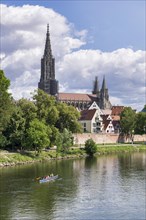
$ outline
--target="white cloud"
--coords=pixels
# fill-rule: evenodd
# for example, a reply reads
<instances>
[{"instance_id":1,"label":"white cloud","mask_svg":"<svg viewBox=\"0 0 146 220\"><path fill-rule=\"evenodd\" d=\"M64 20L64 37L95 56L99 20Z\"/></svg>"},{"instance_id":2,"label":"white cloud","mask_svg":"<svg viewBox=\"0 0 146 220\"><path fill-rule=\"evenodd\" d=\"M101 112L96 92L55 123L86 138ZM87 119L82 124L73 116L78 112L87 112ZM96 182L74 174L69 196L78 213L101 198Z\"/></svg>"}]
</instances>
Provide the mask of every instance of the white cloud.
<instances>
[{"instance_id":1,"label":"white cloud","mask_svg":"<svg viewBox=\"0 0 146 220\"><path fill-rule=\"evenodd\" d=\"M11 79L11 91L14 97L14 98L29 97L30 92L37 88L40 75L40 60L43 54L46 34L46 24L49 23L50 27L50 34L52 49L56 62L56 77L60 84L60 91L64 91L69 92L73 91L78 92L91 92L94 78L97 75L100 81L100 87L102 81L103 75L105 75L112 104L126 105L130 105L135 108L142 109L145 102L144 98L145 90L144 77L145 79L145 61L144 63L145 52L140 50L135 51L131 48L123 48L110 52L104 52L97 50L84 50L80 48L86 44L88 34L87 30L76 30L75 26L71 23L63 16L57 13L51 9L40 6L26 5L19 7L2 5L1 8L1 45L2 43L1 53L2 67L5 72L7 77Z\"/></svg>"}]
</instances>

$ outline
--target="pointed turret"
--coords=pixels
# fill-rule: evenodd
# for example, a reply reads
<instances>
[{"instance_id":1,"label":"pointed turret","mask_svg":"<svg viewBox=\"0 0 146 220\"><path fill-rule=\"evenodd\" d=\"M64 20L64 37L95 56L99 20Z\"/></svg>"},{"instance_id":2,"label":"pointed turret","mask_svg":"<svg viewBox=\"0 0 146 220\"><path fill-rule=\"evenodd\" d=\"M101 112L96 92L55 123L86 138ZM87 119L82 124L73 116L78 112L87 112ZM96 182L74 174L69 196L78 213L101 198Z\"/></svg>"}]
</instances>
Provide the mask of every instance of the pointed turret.
<instances>
[{"instance_id":1,"label":"pointed turret","mask_svg":"<svg viewBox=\"0 0 146 220\"><path fill-rule=\"evenodd\" d=\"M55 60L53 56L52 55L51 45L50 40L49 25L48 23L47 28L46 39L44 53L43 58L41 60L41 76L40 81L38 85L38 88L41 89L47 93L52 95L56 95L58 92L58 81L56 81L55 76Z\"/></svg>"},{"instance_id":2,"label":"pointed turret","mask_svg":"<svg viewBox=\"0 0 146 220\"><path fill-rule=\"evenodd\" d=\"M104 91L108 88L106 88L105 76L105 74L103 78L102 86L101 90Z\"/></svg>"},{"instance_id":3,"label":"pointed turret","mask_svg":"<svg viewBox=\"0 0 146 220\"><path fill-rule=\"evenodd\" d=\"M100 92L100 108L103 109L111 109L111 104L109 100L108 90L106 86L105 75L103 78L102 86Z\"/></svg>"},{"instance_id":4,"label":"pointed turret","mask_svg":"<svg viewBox=\"0 0 146 220\"><path fill-rule=\"evenodd\" d=\"M93 89L92 94L97 94L99 91L98 78L96 75L95 80L93 85Z\"/></svg>"}]
</instances>

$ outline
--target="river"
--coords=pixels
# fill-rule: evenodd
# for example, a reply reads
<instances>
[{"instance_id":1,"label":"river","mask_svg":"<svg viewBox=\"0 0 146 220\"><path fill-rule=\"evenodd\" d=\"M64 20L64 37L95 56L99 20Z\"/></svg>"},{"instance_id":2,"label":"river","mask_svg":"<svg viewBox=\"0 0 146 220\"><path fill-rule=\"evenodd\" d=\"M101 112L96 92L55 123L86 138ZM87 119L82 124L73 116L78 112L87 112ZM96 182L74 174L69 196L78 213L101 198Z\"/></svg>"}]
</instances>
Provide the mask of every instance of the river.
<instances>
[{"instance_id":1,"label":"river","mask_svg":"<svg viewBox=\"0 0 146 220\"><path fill-rule=\"evenodd\" d=\"M146 219L146 213L145 209L146 203L146 169L146 153L126 153L124 154L120 154L78 159L60 160L56 161L54 160L47 162L11 167L0 168L0 220L41 220L100 220L104 219L109 220L142 220ZM59 179L52 182L39 184L35 179L36 177L48 175L50 173L59 174Z\"/></svg>"}]
</instances>

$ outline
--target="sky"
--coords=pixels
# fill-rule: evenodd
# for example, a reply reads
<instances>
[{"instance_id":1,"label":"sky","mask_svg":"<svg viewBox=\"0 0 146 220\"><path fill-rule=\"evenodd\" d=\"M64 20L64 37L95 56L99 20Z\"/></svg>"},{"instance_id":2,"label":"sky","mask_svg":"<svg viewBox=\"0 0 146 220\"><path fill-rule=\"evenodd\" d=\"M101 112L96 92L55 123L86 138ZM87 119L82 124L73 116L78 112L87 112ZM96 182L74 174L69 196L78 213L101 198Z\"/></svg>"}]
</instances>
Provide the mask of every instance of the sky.
<instances>
[{"instance_id":1,"label":"sky","mask_svg":"<svg viewBox=\"0 0 146 220\"><path fill-rule=\"evenodd\" d=\"M15 99L26 98L30 98L33 91L37 89L40 78L40 61L43 55L45 43L47 25L49 22L52 52L55 59L55 66L56 78L59 82L59 92L91 93L93 88L93 82L96 76L98 76L99 82L99 86L101 87L103 76L105 76L107 86L109 90L109 94L112 105L120 105L129 106L140 111L146 103L146 41L145 43L146 33L146 4L145 0L133 0L127 1L123 0L91 1L93 0L79 1L76 0L72 1L62 0L38 1L34 0L30 1L22 0L12 1L2 0L0 9L1 19L0 41L1 49L1 69L3 69L7 78L11 80L10 91Z\"/></svg>"}]
</instances>

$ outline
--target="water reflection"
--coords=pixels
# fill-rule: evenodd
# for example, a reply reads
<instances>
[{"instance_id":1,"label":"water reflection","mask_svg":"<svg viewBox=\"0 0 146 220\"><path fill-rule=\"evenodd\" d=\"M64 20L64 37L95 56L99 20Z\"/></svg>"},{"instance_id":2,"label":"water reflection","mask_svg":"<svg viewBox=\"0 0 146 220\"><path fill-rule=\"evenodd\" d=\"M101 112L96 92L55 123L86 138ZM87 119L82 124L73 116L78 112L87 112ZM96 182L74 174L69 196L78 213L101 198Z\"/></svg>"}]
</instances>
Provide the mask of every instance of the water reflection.
<instances>
[{"instance_id":1,"label":"water reflection","mask_svg":"<svg viewBox=\"0 0 146 220\"><path fill-rule=\"evenodd\" d=\"M75 219L88 219L92 220L97 219L116 219L120 220L127 219L145 219L145 175L146 157L145 153L134 153L132 154L102 156L84 159L66 160L53 161L46 163L40 163L31 165L6 168L0 168L0 185L1 189L0 196L0 201L1 219L30 219L56 219L54 220ZM34 180L36 177L46 175L53 172L63 178L50 183L40 184Z\"/></svg>"}]
</instances>

